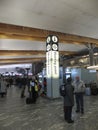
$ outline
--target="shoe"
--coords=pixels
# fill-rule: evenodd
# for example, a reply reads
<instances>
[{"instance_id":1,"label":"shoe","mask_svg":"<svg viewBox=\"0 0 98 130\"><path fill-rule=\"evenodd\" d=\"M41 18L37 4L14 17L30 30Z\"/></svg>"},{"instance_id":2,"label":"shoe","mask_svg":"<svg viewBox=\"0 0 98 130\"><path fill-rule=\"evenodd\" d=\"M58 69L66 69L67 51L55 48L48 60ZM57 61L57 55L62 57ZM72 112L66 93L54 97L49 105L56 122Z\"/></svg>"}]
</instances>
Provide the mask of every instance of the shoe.
<instances>
[{"instance_id":1,"label":"shoe","mask_svg":"<svg viewBox=\"0 0 98 130\"><path fill-rule=\"evenodd\" d=\"M68 119L64 113L64 118L67 122Z\"/></svg>"},{"instance_id":2,"label":"shoe","mask_svg":"<svg viewBox=\"0 0 98 130\"><path fill-rule=\"evenodd\" d=\"M69 120L65 118L65 121L67 121Z\"/></svg>"},{"instance_id":3,"label":"shoe","mask_svg":"<svg viewBox=\"0 0 98 130\"><path fill-rule=\"evenodd\" d=\"M81 111L77 110L76 109L76 113L79 113Z\"/></svg>"},{"instance_id":4,"label":"shoe","mask_svg":"<svg viewBox=\"0 0 98 130\"><path fill-rule=\"evenodd\" d=\"M70 121L66 121L69 123L74 123L74 120L68 120Z\"/></svg>"},{"instance_id":5,"label":"shoe","mask_svg":"<svg viewBox=\"0 0 98 130\"><path fill-rule=\"evenodd\" d=\"M22 97L21 95L21 98L25 98L24 94Z\"/></svg>"},{"instance_id":6,"label":"shoe","mask_svg":"<svg viewBox=\"0 0 98 130\"><path fill-rule=\"evenodd\" d=\"M83 110L82 112L81 110L81 114L84 114Z\"/></svg>"}]
</instances>

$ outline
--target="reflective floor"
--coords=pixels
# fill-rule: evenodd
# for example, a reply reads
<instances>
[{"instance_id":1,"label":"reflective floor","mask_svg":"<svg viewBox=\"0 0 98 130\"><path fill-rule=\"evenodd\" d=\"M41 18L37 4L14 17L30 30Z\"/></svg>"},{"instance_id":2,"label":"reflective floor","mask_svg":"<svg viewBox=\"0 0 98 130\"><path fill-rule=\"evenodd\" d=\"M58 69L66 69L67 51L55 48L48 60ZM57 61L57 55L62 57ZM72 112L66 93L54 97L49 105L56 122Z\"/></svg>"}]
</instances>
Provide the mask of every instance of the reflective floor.
<instances>
[{"instance_id":1,"label":"reflective floor","mask_svg":"<svg viewBox=\"0 0 98 130\"><path fill-rule=\"evenodd\" d=\"M63 100L61 99L51 100L40 97L38 99L36 104L26 105L25 100L25 98L23 99L20 98L20 89L14 86L10 88L9 87L7 96L3 98L0 97L0 130L98 130L98 96L85 96L85 111L84 115L79 114L75 113L75 107L74 105L72 117L73 118L75 122L73 124L69 124L64 121L63 114Z\"/></svg>"}]
</instances>

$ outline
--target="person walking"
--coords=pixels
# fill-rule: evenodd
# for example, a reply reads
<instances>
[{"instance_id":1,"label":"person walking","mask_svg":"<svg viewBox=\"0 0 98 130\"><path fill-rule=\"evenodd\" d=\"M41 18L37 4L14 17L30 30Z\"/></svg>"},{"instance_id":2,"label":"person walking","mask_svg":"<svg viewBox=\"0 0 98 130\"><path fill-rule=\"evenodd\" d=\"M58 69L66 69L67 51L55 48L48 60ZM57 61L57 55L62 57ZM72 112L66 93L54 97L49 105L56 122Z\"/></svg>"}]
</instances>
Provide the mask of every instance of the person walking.
<instances>
[{"instance_id":1,"label":"person walking","mask_svg":"<svg viewBox=\"0 0 98 130\"><path fill-rule=\"evenodd\" d=\"M36 86L35 79L34 75L30 81L29 90L29 94L31 99L33 103L36 103L37 97L35 86Z\"/></svg>"},{"instance_id":2,"label":"person walking","mask_svg":"<svg viewBox=\"0 0 98 130\"><path fill-rule=\"evenodd\" d=\"M72 79L70 78L67 79L67 84L65 86L65 90L64 103L64 116L65 120L69 123L73 123L74 121L72 119L72 109L74 105L74 92L73 94L74 90L74 89L71 83L72 83Z\"/></svg>"},{"instance_id":3,"label":"person walking","mask_svg":"<svg viewBox=\"0 0 98 130\"><path fill-rule=\"evenodd\" d=\"M21 98L24 98L25 96L25 91L27 83L27 78L26 77L22 77L21 80L21 84L22 88L21 93Z\"/></svg>"},{"instance_id":4,"label":"person walking","mask_svg":"<svg viewBox=\"0 0 98 130\"><path fill-rule=\"evenodd\" d=\"M81 81L79 76L78 76L76 76L75 81L73 83L75 96L76 104L76 113L82 112L80 113L83 114L84 114L84 98L85 86L84 82L82 80Z\"/></svg>"},{"instance_id":5,"label":"person walking","mask_svg":"<svg viewBox=\"0 0 98 130\"><path fill-rule=\"evenodd\" d=\"M0 94L3 99L4 95L8 94L7 93L7 85L6 81L2 75L0 78Z\"/></svg>"}]
</instances>

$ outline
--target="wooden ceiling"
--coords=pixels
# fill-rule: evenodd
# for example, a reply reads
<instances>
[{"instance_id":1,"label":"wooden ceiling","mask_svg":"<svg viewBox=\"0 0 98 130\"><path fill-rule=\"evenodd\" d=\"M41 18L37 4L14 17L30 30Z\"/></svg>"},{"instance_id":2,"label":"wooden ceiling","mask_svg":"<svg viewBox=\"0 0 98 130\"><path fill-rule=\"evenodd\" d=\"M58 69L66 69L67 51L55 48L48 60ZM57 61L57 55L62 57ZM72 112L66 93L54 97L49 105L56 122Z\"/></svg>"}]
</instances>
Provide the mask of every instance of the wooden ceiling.
<instances>
[{"instance_id":1,"label":"wooden ceiling","mask_svg":"<svg viewBox=\"0 0 98 130\"><path fill-rule=\"evenodd\" d=\"M68 43L79 44L83 44L92 43L98 45L98 39L90 38L81 36L68 34L59 32L52 31L40 29L33 28L29 27L19 26L8 24L0 23L0 38L15 39L33 40L34 42L34 40L39 41L46 41L47 36L51 34L56 35L59 37L59 42L62 43Z\"/></svg>"},{"instance_id":2,"label":"wooden ceiling","mask_svg":"<svg viewBox=\"0 0 98 130\"><path fill-rule=\"evenodd\" d=\"M75 35L68 34L59 32L52 31L40 29L28 27L20 26L13 25L4 23L0 23L0 39L15 39L24 40L39 41L43 41L45 42L48 35L52 34L58 36L59 38L59 42L65 44L67 43L72 44L87 44L91 43L96 45L97 47L98 45L98 39L97 39L86 37ZM5 58L6 59L0 59L0 63L2 64L6 64L19 63L17 62L21 63L25 63L25 62L27 63L32 62L45 60L46 59L42 57L38 58L18 58L12 59L12 58L10 59L6 58L6 56L17 56L19 57L20 55L29 56L36 55L40 56L41 55L45 55L45 51L37 50L31 50L33 51L29 50L28 51L26 50L0 50L0 56L5 56ZM72 55L76 53L72 51L71 51L60 51L60 54L63 55Z\"/></svg>"}]
</instances>

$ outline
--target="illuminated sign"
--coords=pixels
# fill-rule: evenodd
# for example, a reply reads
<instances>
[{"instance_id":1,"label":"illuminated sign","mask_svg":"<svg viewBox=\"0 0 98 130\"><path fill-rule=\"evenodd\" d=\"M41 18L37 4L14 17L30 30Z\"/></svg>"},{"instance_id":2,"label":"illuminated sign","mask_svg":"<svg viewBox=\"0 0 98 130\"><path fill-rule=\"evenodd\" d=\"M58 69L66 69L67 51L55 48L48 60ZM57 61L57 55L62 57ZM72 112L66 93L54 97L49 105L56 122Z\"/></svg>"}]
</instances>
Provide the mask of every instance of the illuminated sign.
<instances>
[{"instance_id":1,"label":"illuminated sign","mask_svg":"<svg viewBox=\"0 0 98 130\"><path fill-rule=\"evenodd\" d=\"M51 76L51 51L47 52L46 53L46 60L47 58L46 63L46 73L48 78L52 77Z\"/></svg>"},{"instance_id":2,"label":"illuminated sign","mask_svg":"<svg viewBox=\"0 0 98 130\"><path fill-rule=\"evenodd\" d=\"M57 51L52 51L52 64L51 62L52 66L51 64L52 73L52 77L57 78L59 77L59 52Z\"/></svg>"}]
</instances>

